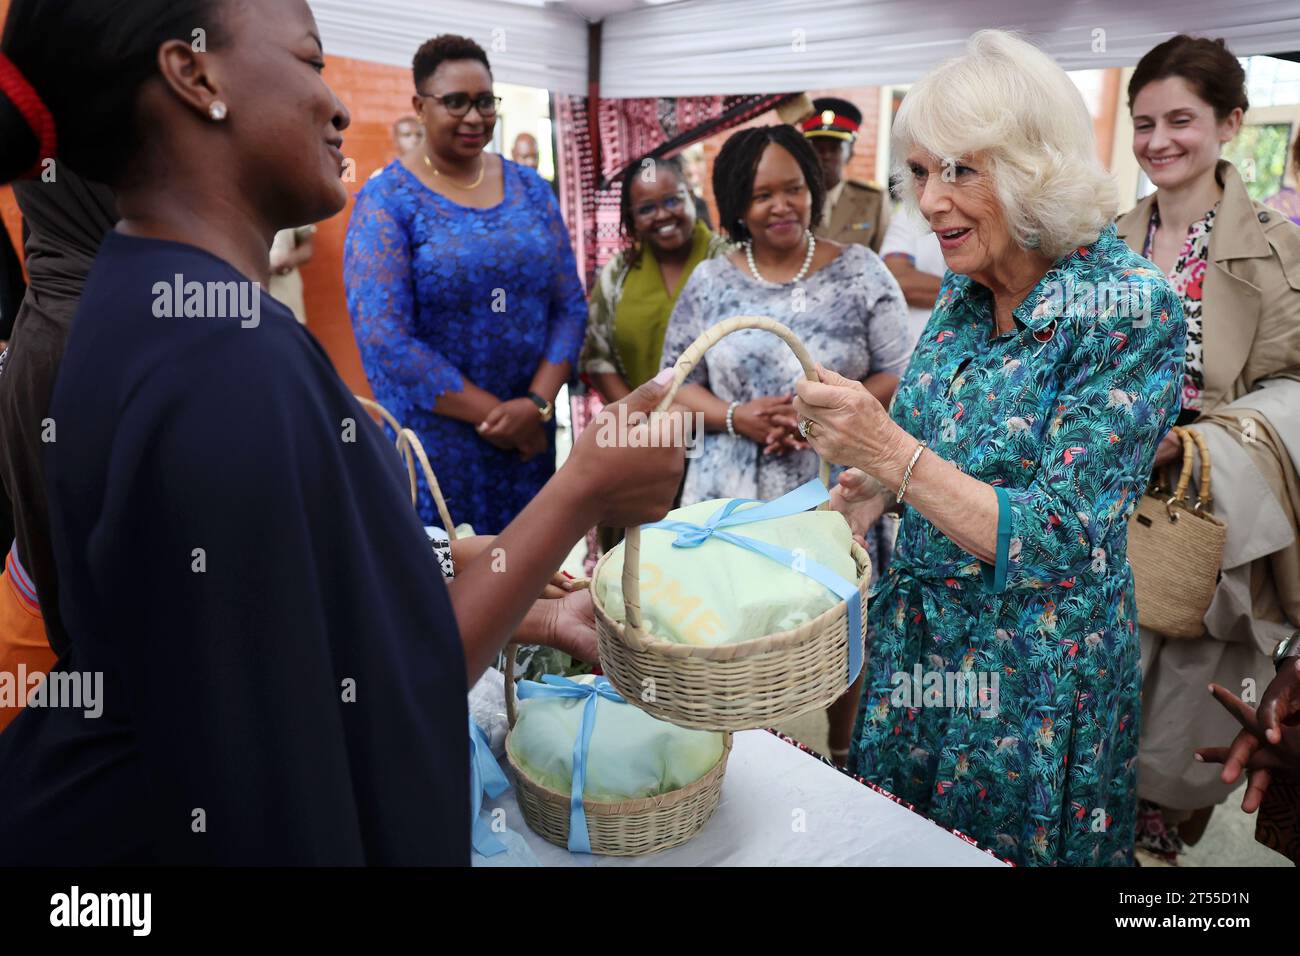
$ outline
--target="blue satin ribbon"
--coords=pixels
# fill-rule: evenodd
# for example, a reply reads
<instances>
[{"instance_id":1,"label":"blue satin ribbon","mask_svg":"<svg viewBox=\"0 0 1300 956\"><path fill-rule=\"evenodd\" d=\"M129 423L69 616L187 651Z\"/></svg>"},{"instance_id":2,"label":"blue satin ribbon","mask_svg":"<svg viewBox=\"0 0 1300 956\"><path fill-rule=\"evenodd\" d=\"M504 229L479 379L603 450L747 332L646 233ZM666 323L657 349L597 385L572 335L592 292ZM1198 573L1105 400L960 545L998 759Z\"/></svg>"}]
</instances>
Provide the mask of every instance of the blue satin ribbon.
<instances>
[{"instance_id":1,"label":"blue satin ribbon","mask_svg":"<svg viewBox=\"0 0 1300 956\"><path fill-rule=\"evenodd\" d=\"M593 684L585 684L554 675L544 675L541 683L519 680L517 693L520 700L543 697L585 699L579 731L573 747L568 850L577 853L592 853L583 800L585 786L587 755L595 723L597 700L602 697L611 702L625 704L626 700L614 690L607 678L599 675Z\"/></svg>"},{"instance_id":2,"label":"blue satin ribbon","mask_svg":"<svg viewBox=\"0 0 1300 956\"><path fill-rule=\"evenodd\" d=\"M857 586L823 565L776 545L731 533L723 529L751 523L796 515L814 508L829 500L829 493L819 480L813 479L783 496L740 512L735 511L740 505L757 503L751 499L734 499L718 510L703 525L672 519L644 525L641 530L664 530L678 533L672 547L697 548L711 538L723 541L769 558L813 579L847 602L849 638L848 683L852 684L860 672L863 664L861 609Z\"/></svg>"},{"instance_id":3,"label":"blue satin ribbon","mask_svg":"<svg viewBox=\"0 0 1300 956\"><path fill-rule=\"evenodd\" d=\"M509 782L491 751L490 743L485 733L470 715L469 720L470 744L472 843L474 851L484 856L492 856L505 852L508 848L491 830L489 823L481 814L485 791L489 798L496 798L509 788Z\"/></svg>"}]
</instances>

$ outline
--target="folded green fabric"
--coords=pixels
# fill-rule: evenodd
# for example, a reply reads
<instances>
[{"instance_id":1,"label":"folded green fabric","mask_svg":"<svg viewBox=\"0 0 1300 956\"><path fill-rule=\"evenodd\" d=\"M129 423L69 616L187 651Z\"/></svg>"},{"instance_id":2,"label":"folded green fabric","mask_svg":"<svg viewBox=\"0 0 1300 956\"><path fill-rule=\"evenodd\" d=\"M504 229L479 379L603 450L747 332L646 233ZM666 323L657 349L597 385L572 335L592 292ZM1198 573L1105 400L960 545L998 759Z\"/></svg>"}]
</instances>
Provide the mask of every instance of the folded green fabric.
<instances>
[{"instance_id":1,"label":"folded green fabric","mask_svg":"<svg viewBox=\"0 0 1300 956\"><path fill-rule=\"evenodd\" d=\"M642 616L646 629L657 637L678 643L709 646L745 641L791 629L816 618L840 602L833 592L795 568L714 537L693 548L673 548L674 532L644 528L641 535L640 588ZM852 538L848 523L835 511L810 511L726 529L731 533L776 545L808 561L816 561L852 583L859 579L851 552ZM612 550L593 583L596 599L611 618L623 622L626 617L622 590L623 544ZM670 512L668 519L703 524L731 499L705 501ZM738 507L738 514L755 505Z\"/></svg>"},{"instance_id":2,"label":"folded green fabric","mask_svg":"<svg viewBox=\"0 0 1300 956\"><path fill-rule=\"evenodd\" d=\"M601 699L597 701L594 727L588 752L584 798L599 802L612 802L649 797L679 789L704 776L722 757L724 734L686 729L656 719L632 705ZM585 700L542 696L520 702L517 722L508 739L508 751L519 768L532 780L564 795L571 792L573 750L577 739ZM580 675L572 680L588 684L595 682L594 675Z\"/></svg>"}]
</instances>

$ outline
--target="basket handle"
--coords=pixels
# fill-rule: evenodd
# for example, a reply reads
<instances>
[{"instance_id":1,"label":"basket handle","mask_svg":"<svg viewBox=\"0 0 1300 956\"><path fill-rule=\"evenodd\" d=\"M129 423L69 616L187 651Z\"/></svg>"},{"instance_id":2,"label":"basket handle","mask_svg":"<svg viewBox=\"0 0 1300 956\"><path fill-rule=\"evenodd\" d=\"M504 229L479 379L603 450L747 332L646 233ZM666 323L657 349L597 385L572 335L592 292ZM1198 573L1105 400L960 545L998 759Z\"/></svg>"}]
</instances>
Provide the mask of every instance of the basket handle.
<instances>
[{"instance_id":1,"label":"basket handle","mask_svg":"<svg viewBox=\"0 0 1300 956\"><path fill-rule=\"evenodd\" d=\"M1187 435L1187 429L1182 426L1174 426L1171 430L1181 438L1182 457L1181 471L1171 496L1166 503L1171 510L1174 505L1181 504L1186 507L1186 493L1189 486L1194 462L1194 445Z\"/></svg>"},{"instance_id":2,"label":"basket handle","mask_svg":"<svg viewBox=\"0 0 1300 956\"><path fill-rule=\"evenodd\" d=\"M439 515L442 520L450 541L457 541L457 534L435 475L430 465L421 440L413 431L408 428L398 431L397 450L403 455L407 468L413 506L416 502L418 490L414 459L418 458Z\"/></svg>"},{"instance_id":3,"label":"basket handle","mask_svg":"<svg viewBox=\"0 0 1300 956\"><path fill-rule=\"evenodd\" d=\"M395 436L400 436L402 429L395 417L383 406L376 401L364 397L360 395L354 395L354 397L364 409L374 414L378 414L382 420L392 428Z\"/></svg>"},{"instance_id":4,"label":"basket handle","mask_svg":"<svg viewBox=\"0 0 1300 956\"><path fill-rule=\"evenodd\" d=\"M1197 500L1193 510L1199 512L1211 506L1213 500L1211 490L1211 461L1207 443L1204 437L1200 432L1189 427L1185 427L1183 436L1185 448L1185 461L1187 456L1186 444L1189 437L1193 440L1200 454L1201 462L1200 474L1197 492Z\"/></svg>"},{"instance_id":5,"label":"basket handle","mask_svg":"<svg viewBox=\"0 0 1300 956\"><path fill-rule=\"evenodd\" d=\"M814 363L808 350L792 330L771 318L760 316L738 316L723 320L703 332L682 354L674 365L674 375L668 391L658 405L658 411L666 411L671 405L678 390L709 348L731 333L745 329L757 329L773 333L785 341L797 358L807 379L814 382L819 381ZM640 526L626 528L622 582L626 625L638 639L645 640L640 605L639 574L640 568ZM819 477L823 484L829 486L829 463L819 458Z\"/></svg>"},{"instance_id":6,"label":"basket handle","mask_svg":"<svg viewBox=\"0 0 1300 956\"><path fill-rule=\"evenodd\" d=\"M508 727L512 730L517 722L517 705L515 697L514 671L516 662L517 645L512 642L505 647L504 678L504 694Z\"/></svg>"}]
</instances>

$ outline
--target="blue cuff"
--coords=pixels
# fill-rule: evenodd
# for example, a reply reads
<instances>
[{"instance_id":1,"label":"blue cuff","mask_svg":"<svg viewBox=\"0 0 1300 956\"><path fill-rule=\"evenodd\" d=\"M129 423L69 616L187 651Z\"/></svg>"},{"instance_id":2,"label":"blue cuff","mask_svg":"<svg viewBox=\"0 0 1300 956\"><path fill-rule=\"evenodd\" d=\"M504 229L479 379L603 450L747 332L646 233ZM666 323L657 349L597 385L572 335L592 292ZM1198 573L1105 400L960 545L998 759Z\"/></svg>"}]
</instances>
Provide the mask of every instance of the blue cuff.
<instances>
[{"instance_id":1,"label":"blue cuff","mask_svg":"<svg viewBox=\"0 0 1300 956\"><path fill-rule=\"evenodd\" d=\"M981 561L981 573L985 587L995 594L999 594L1005 591L1008 566L1008 557L1011 534L1011 503L1006 488L994 486L998 502L998 522L995 567Z\"/></svg>"}]
</instances>

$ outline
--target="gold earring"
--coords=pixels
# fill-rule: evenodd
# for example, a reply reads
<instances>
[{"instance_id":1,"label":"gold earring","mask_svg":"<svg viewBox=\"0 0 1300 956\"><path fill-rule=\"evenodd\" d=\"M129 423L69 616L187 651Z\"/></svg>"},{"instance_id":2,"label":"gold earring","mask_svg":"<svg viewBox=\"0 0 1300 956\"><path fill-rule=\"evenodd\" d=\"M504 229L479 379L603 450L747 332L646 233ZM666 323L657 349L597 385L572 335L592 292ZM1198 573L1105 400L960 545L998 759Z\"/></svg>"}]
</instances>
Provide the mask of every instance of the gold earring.
<instances>
[{"instance_id":1,"label":"gold earring","mask_svg":"<svg viewBox=\"0 0 1300 956\"><path fill-rule=\"evenodd\" d=\"M228 109L225 103L220 100L214 100L209 108L209 117L215 122L220 122L225 120L228 114Z\"/></svg>"}]
</instances>

